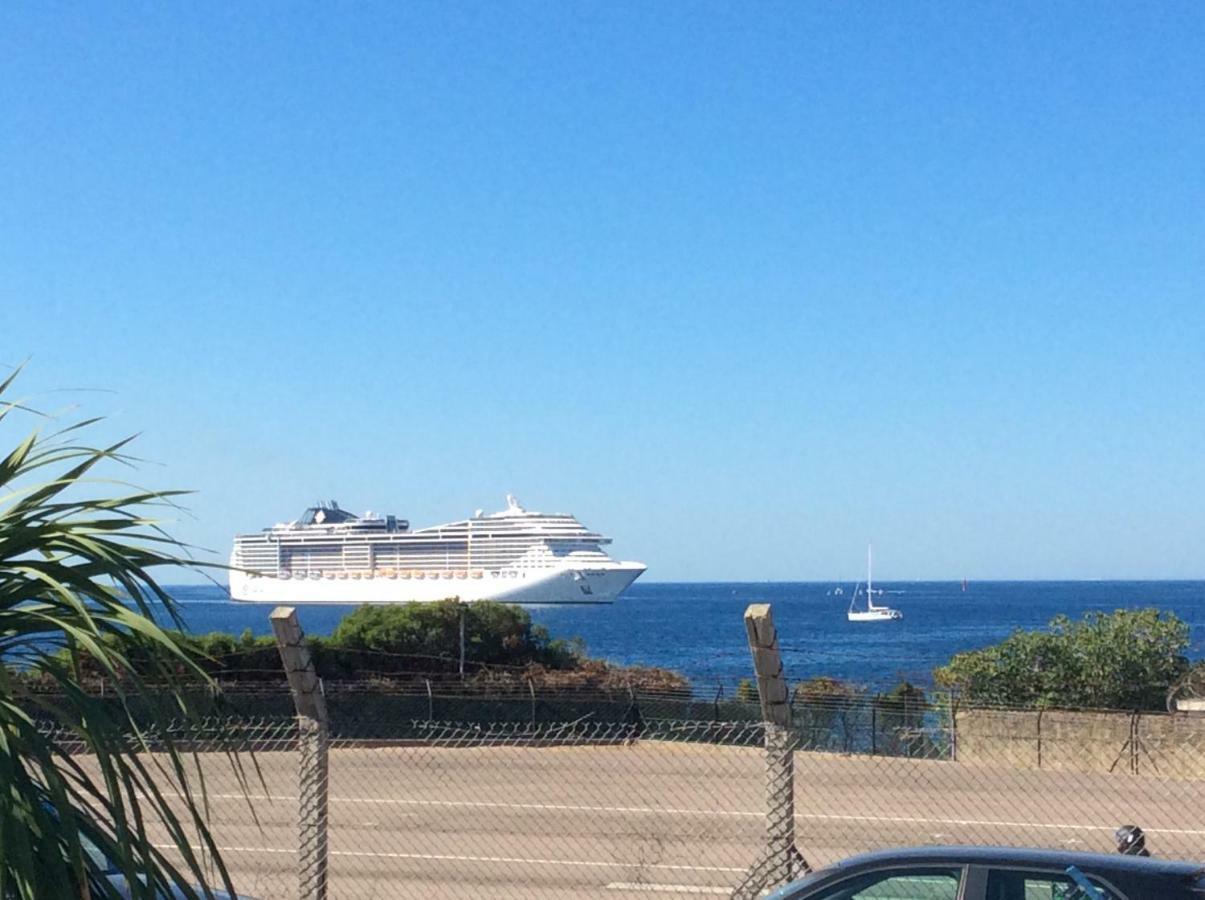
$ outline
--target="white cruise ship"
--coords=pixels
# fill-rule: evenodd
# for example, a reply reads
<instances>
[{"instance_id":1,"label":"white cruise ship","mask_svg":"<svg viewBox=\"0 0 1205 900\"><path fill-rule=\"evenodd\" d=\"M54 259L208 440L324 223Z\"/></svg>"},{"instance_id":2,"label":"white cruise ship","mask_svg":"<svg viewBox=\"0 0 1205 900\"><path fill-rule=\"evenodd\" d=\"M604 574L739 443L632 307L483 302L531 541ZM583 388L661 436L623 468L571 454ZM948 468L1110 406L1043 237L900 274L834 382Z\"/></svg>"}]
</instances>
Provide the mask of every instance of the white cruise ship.
<instances>
[{"instance_id":1,"label":"white cruise ship","mask_svg":"<svg viewBox=\"0 0 1205 900\"><path fill-rule=\"evenodd\" d=\"M236 536L231 558L230 593L234 600L271 603L379 603L424 602L456 597L463 601L488 599L520 604L611 603L647 568L642 563L612 560L602 549L611 539L586 529L573 515L527 512L510 494L507 510L438 526L411 531L409 523L393 516L353 515L332 502L309 508L300 519L252 534Z\"/></svg>"}]
</instances>

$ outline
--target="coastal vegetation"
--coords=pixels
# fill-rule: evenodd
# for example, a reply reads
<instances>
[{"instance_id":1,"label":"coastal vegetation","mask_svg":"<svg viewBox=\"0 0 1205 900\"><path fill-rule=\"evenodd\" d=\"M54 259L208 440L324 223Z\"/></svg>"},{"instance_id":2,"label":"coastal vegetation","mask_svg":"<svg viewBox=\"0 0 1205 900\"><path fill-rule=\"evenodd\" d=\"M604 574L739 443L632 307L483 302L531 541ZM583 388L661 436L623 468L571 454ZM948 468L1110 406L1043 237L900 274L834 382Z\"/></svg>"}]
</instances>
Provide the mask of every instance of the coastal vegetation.
<instances>
[{"instance_id":1,"label":"coastal vegetation","mask_svg":"<svg viewBox=\"0 0 1205 900\"><path fill-rule=\"evenodd\" d=\"M1045 629L1017 630L996 645L955 654L948 663L933 670L933 686L966 707L989 706L1020 708L1149 711L1165 711L1171 696L1205 697L1205 661L1192 662L1186 655L1190 644L1190 626L1172 612L1152 608L1089 612L1077 620L1057 615ZM839 732L852 714L863 715L867 708L899 718L901 727L917 726L925 710L934 707L934 698L924 689L903 680L885 692L827 676L816 676L794 685L792 699L797 718L813 729ZM742 678L736 689L738 701L757 703L756 683Z\"/></svg>"},{"instance_id":2,"label":"coastal vegetation","mask_svg":"<svg viewBox=\"0 0 1205 900\"><path fill-rule=\"evenodd\" d=\"M1046 630L1018 630L997 645L955 655L948 664L935 670L934 679L939 686L956 690L963 702L985 705L1078 709L1164 710L1169 690L1189 672L1189 625L1172 613L1150 608L1108 612L1092 611L1077 621L1061 615L1053 619Z\"/></svg>"},{"instance_id":3,"label":"coastal vegetation","mask_svg":"<svg viewBox=\"0 0 1205 900\"><path fill-rule=\"evenodd\" d=\"M156 582L155 571L189 563L186 550L164 532L155 514L174 505L176 492L144 491L108 477L106 470L131 463L126 440L94 448L86 439L96 419L65 426L9 398L16 373L0 383L0 427L7 433L19 416L36 417L44 427L15 436L0 463L0 774L0 898L115 897L123 895L111 875L119 872L140 896L198 897L214 879L232 891L220 854L204 823L204 794L186 774L185 756L172 742L166 716L187 721L194 713L183 684L207 683L209 677L180 637L155 623L152 603L178 622L178 607ZM106 703L84 690L80 666L86 664L114 680ZM145 692L151 682L164 710L133 722L127 702ZM28 692L28 675L55 687L54 694ZM71 743L88 749L89 767L66 749ZM143 753L152 742L160 755L154 766Z\"/></svg>"},{"instance_id":4,"label":"coastal vegetation","mask_svg":"<svg viewBox=\"0 0 1205 900\"><path fill-rule=\"evenodd\" d=\"M580 640L553 639L545 627L533 623L526 608L484 600L465 605L451 599L431 603L361 606L344 617L330 636L306 636L318 674L327 682L354 682L366 688L387 690L414 682L454 680L461 688L475 692L537 682L543 688L685 692L690 688L684 675L654 667L622 667L588 657ZM216 632L196 636L173 631L173 639L188 650L205 677L226 686L283 682L283 674L276 644L271 636L255 636L248 630L239 635ZM86 677L96 681L108 674L84 655L79 662ZM460 632L462 617L464 629L464 680L460 679ZM145 667L142 658L128 660L136 670Z\"/></svg>"},{"instance_id":5,"label":"coastal vegetation","mask_svg":"<svg viewBox=\"0 0 1205 900\"><path fill-rule=\"evenodd\" d=\"M476 694L533 686L543 691L582 690L690 694L690 682L682 674L657 667L619 666L589 657L581 640L554 638L520 606L486 601L463 605L451 599L439 602L359 607L344 617L329 636L306 637L319 674L326 682L358 685L358 689L388 691L416 684L434 684ZM933 672L933 686L954 693L961 704L1053 708L1164 710L1169 690L1177 684L1193 687L1205 680L1205 667L1192 668L1187 658L1188 626L1173 614L1153 609L1092 612L1078 620L1057 616L1045 630L1017 631L998 644L958 654ZM810 727L837 727L852 711L874 706L876 714L908 726L928 703L925 689L904 680L888 689L876 689L826 676L815 676L794 685L792 701L797 710L808 709ZM195 667L216 684L230 687L281 682L279 655L272 636L238 635L217 632L199 635L171 632L175 645L186 649ZM113 676L82 652L76 661L83 678L95 687L95 680ZM750 679L740 680L733 699L744 704L757 704L756 684ZM161 651L149 646L131 651L128 663L139 671L154 671L138 654ZM463 677L459 652L461 619L464 626Z\"/></svg>"},{"instance_id":6,"label":"coastal vegetation","mask_svg":"<svg viewBox=\"0 0 1205 900\"><path fill-rule=\"evenodd\" d=\"M817 676L795 685L792 697L794 722L809 746L846 752L865 751L902 755L928 755L932 750L928 736L923 733L926 715L936 707L924 690L904 680L885 691L875 691L863 686L825 676Z\"/></svg>"}]
</instances>

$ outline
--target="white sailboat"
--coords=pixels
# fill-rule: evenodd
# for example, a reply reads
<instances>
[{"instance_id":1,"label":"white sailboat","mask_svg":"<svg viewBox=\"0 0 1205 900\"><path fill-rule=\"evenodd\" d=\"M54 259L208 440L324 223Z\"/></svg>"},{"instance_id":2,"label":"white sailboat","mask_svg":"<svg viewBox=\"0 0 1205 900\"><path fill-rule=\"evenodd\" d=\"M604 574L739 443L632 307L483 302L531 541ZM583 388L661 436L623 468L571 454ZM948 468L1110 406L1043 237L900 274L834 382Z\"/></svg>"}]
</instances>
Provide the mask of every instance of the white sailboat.
<instances>
[{"instance_id":1,"label":"white sailboat","mask_svg":"<svg viewBox=\"0 0 1205 900\"><path fill-rule=\"evenodd\" d=\"M873 587L872 568L872 547L868 544L868 565L866 594L867 608L863 610L854 609L862 589L860 585L856 585L847 614L848 620L852 622L881 621L897 620L903 618L902 612L890 607L875 604L874 597L877 592L880 596L883 593L881 589L876 592Z\"/></svg>"}]
</instances>

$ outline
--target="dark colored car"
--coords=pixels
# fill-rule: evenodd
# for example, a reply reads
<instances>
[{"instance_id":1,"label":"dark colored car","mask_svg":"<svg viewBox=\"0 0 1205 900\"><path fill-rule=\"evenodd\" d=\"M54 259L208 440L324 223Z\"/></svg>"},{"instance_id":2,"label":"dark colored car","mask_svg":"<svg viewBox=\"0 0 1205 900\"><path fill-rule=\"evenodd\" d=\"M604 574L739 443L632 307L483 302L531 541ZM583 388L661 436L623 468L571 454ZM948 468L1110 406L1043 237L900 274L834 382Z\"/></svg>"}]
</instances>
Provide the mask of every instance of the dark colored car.
<instances>
[{"instance_id":1,"label":"dark colored car","mask_svg":"<svg viewBox=\"0 0 1205 900\"><path fill-rule=\"evenodd\" d=\"M133 896L129 884L124 877L118 874L109 875L110 882L123 898ZM214 900L253 900L251 898L240 895L236 897L224 891L210 889ZM164 900L182 900L186 896L182 891L175 890L169 895L161 895ZM204 898L204 894L199 887L195 889L198 895Z\"/></svg>"},{"instance_id":2,"label":"dark colored car","mask_svg":"<svg viewBox=\"0 0 1205 900\"><path fill-rule=\"evenodd\" d=\"M1205 900L1205 870L1199 864L1117 854L1100 854L997 847L922 847L872 853L854 857L815 872L771 894L769 900Z\"/></svg>"},{"instance_id":3,"label":"dark colored car","mask_svg":"<svg viewBox=\"0 0 1205 900\"><path fill-rule=\"evenodd\" d=\"M132 890L127 880L118 869L87 836L80 834L81 842L86 853L90 855L99 868L103 869L106 878L119 895L124 898L132 896ZM209 889L214 900L254 900L242 895L235 896L221 890ZM157 900L182 900L186 895L180 891L174 889L170 895L157 894ZM197 887L196 892L204 897L203 891Z\"/></svg>"}]
</instances>

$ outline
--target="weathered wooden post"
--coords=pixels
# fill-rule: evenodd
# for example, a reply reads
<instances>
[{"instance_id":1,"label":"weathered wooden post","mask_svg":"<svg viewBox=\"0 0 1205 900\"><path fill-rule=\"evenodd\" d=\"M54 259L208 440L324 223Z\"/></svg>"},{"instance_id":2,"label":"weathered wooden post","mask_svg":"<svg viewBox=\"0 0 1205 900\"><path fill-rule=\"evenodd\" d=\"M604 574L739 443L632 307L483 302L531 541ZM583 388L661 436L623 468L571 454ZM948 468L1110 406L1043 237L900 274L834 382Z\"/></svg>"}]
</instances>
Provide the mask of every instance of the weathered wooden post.
<instances>
[{"instance_id":1,"label":"weathered wooden post","mask_svg":"<svg viewBox=\"0 0 1205 900\"><path fill-rule=\"evenodd\" d=\"M325 900L327 892L328 843L327 838L328 806L328 717L321 686L295 610L290 607L277 607L269 616L298 716L299 738L299 900Z\"/></svg>"},{"instance_id":2,"label":"weathered wooden post","mask_svg":"<svg viewBox=\"0 0 1205 900\"><path fill-rule=\"evenodd\" d=\"M781 885L809 871L809 867L795 845L794 814L793 741L789 692L783 669L771 608L768 604L751 604L743 616L756 676L765 734L766 771L766 849L732 894L732 898L757 898L763 890Z\"/></svg>"}]
</instances>

